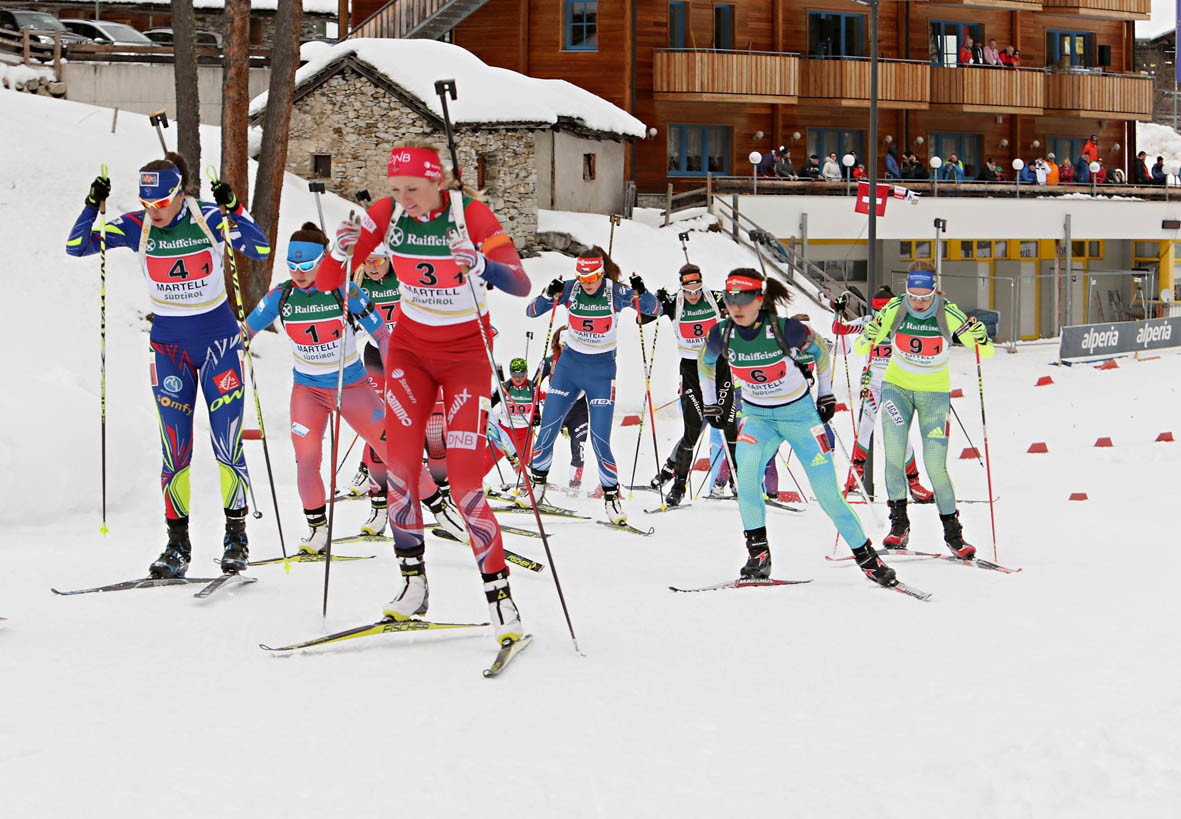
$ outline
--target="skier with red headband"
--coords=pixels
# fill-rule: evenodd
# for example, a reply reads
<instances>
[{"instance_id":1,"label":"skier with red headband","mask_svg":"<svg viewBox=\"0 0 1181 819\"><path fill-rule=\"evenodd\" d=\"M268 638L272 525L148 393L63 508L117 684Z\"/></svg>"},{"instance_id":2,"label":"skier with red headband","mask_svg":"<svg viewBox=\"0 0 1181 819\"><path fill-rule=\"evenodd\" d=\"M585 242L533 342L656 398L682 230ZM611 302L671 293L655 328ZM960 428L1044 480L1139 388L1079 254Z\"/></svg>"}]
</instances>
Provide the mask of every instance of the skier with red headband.
<instances>
[{"instance_id":1,"label":"skier with red headband","mask_svg":"<svg viewBox=\"0 0 1181 819\"><path fill-rule=\"evenodd\" d=\"M429 596L424 557L425 549L418 483L425 427L441 387L447 422L447 470L481 575L498 643L518 640L524 635L518 611L511 595L500 529L485 498L480 479L488 462L486 428L489 410L488 387L492 375L481 333L491 334L485 295L489 285L521 298L528 294L529 282L513 244L490 209L443 167L437 146L415 138L394 145L387 164L391 195L375 202L358 225L346 220L337 231L335 246L317 274L316 289L330 291L341 285L384 238L401 288L400 316L391 334L385 365L387 457L390 521L403 580L401 592L385 606L385 617L401 621L427 613Z\"/></svg>"},{"instance_id":2,"label":"skier with red headband","mask_svg":"<svg viewBox=\"0 0 1181 819\"><path fill-rule=\"evenodd\" d=\"M888 367L893 349L891 344L873 345L861 376L860 407L857 424L857 438L851 458L852 469L856 471L856 476L850 475L845 488L846 493L855 490L859 481L864 481L864 469L872 441L881 399L883 378ZM872 319L873 314L846 321L844 315L848 302L848 294L844 293L832 303L835 312L832 329L837 336L859 334ZM934 492L922 486L912 444L908 438L907 443L905 471L911 498L915 503L934 503ZM889 286L882 286L871 301L873 313L878 313L895 296Z\"/></svg>"},{"instance_id":3,"label":"skier with red headband","mask_svg":"<svg viewBox=\"0 0 1181 819\"><path fill-rule=\"evenodd\" d=\"M545 315L557 305L565 305L569 314L569 326L563 352L554 368L533 450L531 473L534 484L544 490L552 462L554 444L569 411L581 392L585 393L589 408L591 442L597 457L606 513L609 522L618 525L626 523L627 518L620 505L617 466L609 443L614 411L614 382L616 374L617 314L626 307L637 308L641 315L655 316L659 308L656 298L648 292L641 277L632 274L629 287L619 283L620 269L602 248L596 246L581 254L577 261L577 280L564 282L556 278L527 308L527 316L534 317Z\"/></svg>"},{"instance_id":4,"label":"skier with red headband","mask_svg":"<svg viewBox=\"0 0 1181 819\"><path fill-rule=\"evenodd\" d=\"M771 562L761 479L765 464L786 440L802 462L819 504L838 529L867 578L885 587L897 584L894 570L883 563L866 535L856 514L841 495L830 454L831 447L824 425L834 416L836 403L832 388L834 363L828 343L796 319L778 317L777 308L790 302L790 292L777 280L767 280L759 271L741 267L728 274L724 296L729 318L712 328L698 361L707 421L716 428L725 425L715 383L718 359L728 361L734 381L742 387L743 409L737 445L737 477L739 502L749 559L740 570L741 578L762 579L770 577ZM813 402L807 379L793 361L804 356L814 362L817 396Z\"/></svg>"}]
</instances>

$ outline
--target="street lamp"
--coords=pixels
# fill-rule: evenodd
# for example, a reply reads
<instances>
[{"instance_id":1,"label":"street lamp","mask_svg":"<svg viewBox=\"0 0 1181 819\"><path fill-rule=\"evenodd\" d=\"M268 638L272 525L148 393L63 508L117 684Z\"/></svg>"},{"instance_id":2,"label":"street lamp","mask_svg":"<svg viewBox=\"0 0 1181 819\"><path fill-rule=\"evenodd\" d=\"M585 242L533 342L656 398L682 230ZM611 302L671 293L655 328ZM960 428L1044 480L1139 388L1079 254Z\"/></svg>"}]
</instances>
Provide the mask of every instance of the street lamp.
<instances>
[{"instance_id":1,"label":"street lamp","mask_svg":"<svg viewBox=\"0 0 1181 819\"><path fill-rule=\"evenodd\" d=\"M852 168L855 163L855 158L851 153L847 153L842 158L842 163L846 170L845 174L846 186L846 196L850 196L850 183L852 176Z\"/></svg>"},{"instance_id":2,"label":"street lamp","mask_svg":"<svg viewBox=\"0 0 1181 819\"><path fill-rule=\"evenodd\" d=\"M748 159L752 165L752 180L753 192L757 195L757 169L762 157L758 151L753 151L748 155Z\"/></svg>"},{"instance_id":3,"label":"street lamp","mask_svg":"<svg viewBox=\"0 0 1181 819\"><path fill-rule=\"evenodd\" d=\"M938 197L938 182L939 170L942 165L942 159L936 155L930 157L929 164L933 172L933 184L934 196Z\"/></svg>"},{"instance_id":4,"label":"street lamp","mask_svg":"<svg viewBox=\"0 0 1181 819\"><path fill-rule=\"evenodd\" d=\"M1101 167L1098 161L1093 161L1089 163L1088 168L1090 172L1090 178L1092 191L1093 198L1096 194L1097 174Z\"/></svg>"},{"instance_id":5,"label":"street lamp","mask_svg":"<svg viewBox=\"0 0 1181 819\"><path fill-rule=\"evenodd\" d=\"M1016 197L1019 198L1020 194L1020 173L1026 163L1019 157L1012 159L1012 167L1017 172L1015 177L1016 183Z\"/></svg>"}]
</instances>

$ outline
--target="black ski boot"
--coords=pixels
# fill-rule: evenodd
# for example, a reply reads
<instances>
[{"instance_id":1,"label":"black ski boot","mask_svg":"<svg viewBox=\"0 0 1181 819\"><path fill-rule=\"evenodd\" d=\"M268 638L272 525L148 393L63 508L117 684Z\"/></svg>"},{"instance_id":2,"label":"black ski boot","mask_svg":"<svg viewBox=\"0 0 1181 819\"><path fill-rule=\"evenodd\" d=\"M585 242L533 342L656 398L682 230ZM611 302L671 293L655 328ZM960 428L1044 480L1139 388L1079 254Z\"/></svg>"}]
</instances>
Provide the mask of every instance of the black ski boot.
<instances>
[{"instance_id":1,"label":"black ski boot","mask_svg":"<svg viewBox=\"0 0 1181 819\"><path fill-rule=\"evenodd\" d=\"M909 541L909 521L907 513L907 499L888 501L890 526L890 530L883 540L883 548L889 550L904 549Z\"/></svg>"},{"instance_id":2,"label":"black ski boot","mask_svg":"<svg viewBox=\"0 0 1181 819\"><path fill-rule=\"evenodd\" d=\"M897 582L895 570L884 564L872 546L871 541L867 540L864 545L852 551L858 565L869 579L885 587L895 586Z\"/></svg>"},{"instance_id":3,"label":"black ski boot","mask_svg":"<svg viewBox=\"0 0 1181 819\"><path fill-rule=\"evenodd\" d=\"M766 579L770 577L771 571L771 559L765 526L757 529L745 531L746 543L749 557L746 563L740 570L740 579Z\"/></svg>"},{"instance_id":4,"label":"black ski boot","mask_svg":"<svg viewBox=\"0 0 1181 819\"><path fill-rule=\"evenodd\" d=\"M665 504L670 507L677 506L682 503L686 490L686 478L676 477L665 498Z\"/></svg>"},{"instance_id":5,"label":"black ski boot","mask_svg":"<svg viewBox=\"0 0 1181 819\"><path fill-rule=\"evenodd\" d=\"M224 573L236 574L246 570L249 553L248 544L245 528L247 509L244 507L237 510L226 510L226 520L223 556L221 560L221 568Z\"/></svg>"},{"instance_id":6,"label":"black ski boot","mask_svg":"<svg viewBox=\"0 0 1181 819\"><path fill-rule=\"evenodd\" d=\"M944 530L945 544L956 557L965 560L973 560L976 554L976 547L966 542L962 535L962 526L958 519L959 515L958 510L948 515L940 515Z\"/></svg>"},{"instance_id":7,"label":"black ski boot","mask_svg":"<svg viewBox=\"0 0 1181 819\"><path fill-rule=\"evenodd\" d=\"M162 553L151 565L149 569L150 576L156 579L181 578L185 576L191 557L191 547L188 528L188 516L177 519L167 519L168 541Z\"/></svg>"},{"instance_id":8,"label":"black ski boot","mask_svg":"<svg viewBox=\"0 0 1181 819\"><path fill-rule=\"evenodd\" d=\"M654 489L659 491L664 484L675 477L675 473L674 468L671 462L666 461L653 479L649 483L650 488Z\"/></svg>"}]
</instances>

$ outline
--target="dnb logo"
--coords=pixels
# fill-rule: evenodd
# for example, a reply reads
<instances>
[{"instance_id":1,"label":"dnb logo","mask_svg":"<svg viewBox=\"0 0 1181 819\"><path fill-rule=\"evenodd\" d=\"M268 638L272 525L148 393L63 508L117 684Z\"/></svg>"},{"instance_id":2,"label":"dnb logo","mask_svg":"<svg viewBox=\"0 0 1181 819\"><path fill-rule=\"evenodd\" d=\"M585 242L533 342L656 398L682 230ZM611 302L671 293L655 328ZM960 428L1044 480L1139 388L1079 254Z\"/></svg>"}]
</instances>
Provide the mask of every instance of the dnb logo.
<instances>
[{"instance_id":1,"label":"dnb logo","mask_svg":"<svg viewBox=\"0 0 1181 819\"><path fill-rule=\"evenodd\" d=\"M165 378L163 382L163 387L165 391L175 394L181 391L183 384L180 378L171 374Z\"/></svg>"},{"instance_id":2,"label":"dnb logo","mask_svg":"<svg viewBox=\"0 0 1181 819\"><path fill-rule=\"evenodd\" d=\"M222 395L239 388L241 384L233 370L228 370L215 376L214 381L219 390ZM165 384L167 389L167 378Z\"/></svg>"}]
</instances>

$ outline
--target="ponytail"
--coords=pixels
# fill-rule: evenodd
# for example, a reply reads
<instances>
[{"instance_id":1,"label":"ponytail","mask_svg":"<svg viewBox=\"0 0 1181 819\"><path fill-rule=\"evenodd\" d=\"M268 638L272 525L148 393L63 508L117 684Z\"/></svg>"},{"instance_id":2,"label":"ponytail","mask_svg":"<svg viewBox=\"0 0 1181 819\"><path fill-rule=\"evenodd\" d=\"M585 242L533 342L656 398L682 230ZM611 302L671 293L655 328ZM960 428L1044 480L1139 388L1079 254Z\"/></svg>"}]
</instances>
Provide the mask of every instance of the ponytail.
<instances>
[{"instance_id":1,"label":"ponytail","mask_svg":"<svg viewBox=\"0 0 1181 819\"><path fill-rule=\"evenodd\" d=\"M296 242L302 242L317 243L327 247L330 242L327 237L315 223L305 222L301 227L292 234L289 241Z\"/></svg>"},{"instance_id":2,"label":"ponytail","mask_svg":"<svg viewBox=\"0 0 1181 819\"><path fill-rule=\"evenodd\" d=\"M761 272L752 268L734 268L729 275L739 275L764 282L763 292L764 308L770 315L778 315L780 305L786 309L792 297L790 292L783 283L776 279L768 278Z\"/></svg>"},{"instance_id":3,"label":"ponytail","mask_svg":"<svg viewBox=\"0 0 1181 819\"><path fill-rule=\"evenodd\" d=\"M595 245L579 254L579 258L602 258L604 267L604 276L615 283L619 283L621 276L621 271L617 264L613 261L608 253L601 246Z\"/></svg>"},{"instance_id":4,"label":"ponytail","mask_svg":"<svg viewBox=\"0 0 1181 819\"><path fill-rule=\"evenodd\" d=\"M551 349L551 355L556 358L560 353L562 345L561 338L563 332L566 328L566 325L561 325L555 329L552 336Z\"/></svg>"},{"instance_id":5,"label":"ponytail","mask_svg":"<svg viewBox=\"0 0 1181 819\"><path fill-rule=\"evenodd\" d=\"M180 154L169 150L163 159L154 160L141 167L140 171L177 170L181 177L182 190L189 195L196 195L200 188L194 189L192 179L186 162Z\"/></svg>"}]
</instances>

